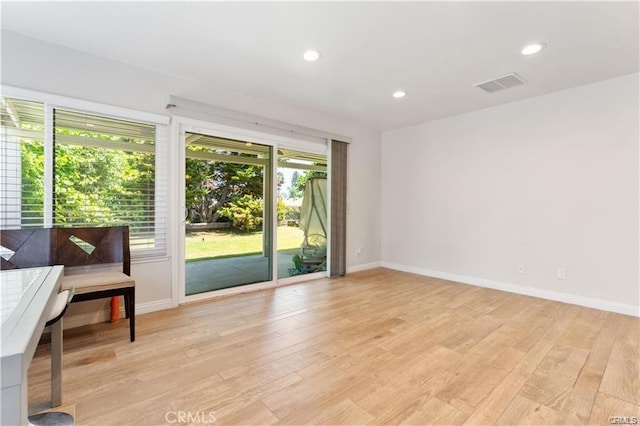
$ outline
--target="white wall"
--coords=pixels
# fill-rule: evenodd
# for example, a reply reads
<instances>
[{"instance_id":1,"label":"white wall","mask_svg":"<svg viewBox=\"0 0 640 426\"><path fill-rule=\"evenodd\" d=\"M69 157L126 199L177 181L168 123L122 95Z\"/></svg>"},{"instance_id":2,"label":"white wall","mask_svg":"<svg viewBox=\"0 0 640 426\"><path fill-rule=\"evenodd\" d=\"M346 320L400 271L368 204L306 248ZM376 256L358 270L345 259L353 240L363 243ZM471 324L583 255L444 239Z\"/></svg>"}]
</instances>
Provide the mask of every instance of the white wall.
<instances>
[{"instance_id":1,"label":"white wall","mask_svg":"<svg viewBox=\"0 0 640 426\"><path fill-rule=\"evenodd\" d=\"M498 288L634 314L638 313L639 285L638 215L639 199L639 139L638 74L634 74L428 123L382 133L382 265ZM557 268L566 268L566 280L557 279ZM518 264L525 265L525 274L518 273Z\"/></svg>"},{"instance_id":2,"label":"white wall","mask_svg":"<svg viewBox=\"0 0 640 426\"><path fill-rule=\"evenodd\" d=\"M349 216L348 221L348 268L352 270L376 264L380 259L380 132L376 129L293 107L276 104L263 100L250 98L215 86L215 82L205 83L190 82L47 43L10 32L2 31L2 84L148 112L165 114L165 98L170 94L214 105L351 137L352 141L349 150L350 173L348 179ZM167 298L171 298L171 258L165 258L150 262L133 262L132 272L137 284L137 303L144 311L166 306ZM355 255L356 245L362 245L363 251L359 257ZM74 306L77 315L86 311ZM170 227L181 226L177 223L169 223ZM71 318L66 322L79 323ZM180 205L174 200L169 205ZM172 248L175 242L168 241Z\"/></svg>"}]
</instances>

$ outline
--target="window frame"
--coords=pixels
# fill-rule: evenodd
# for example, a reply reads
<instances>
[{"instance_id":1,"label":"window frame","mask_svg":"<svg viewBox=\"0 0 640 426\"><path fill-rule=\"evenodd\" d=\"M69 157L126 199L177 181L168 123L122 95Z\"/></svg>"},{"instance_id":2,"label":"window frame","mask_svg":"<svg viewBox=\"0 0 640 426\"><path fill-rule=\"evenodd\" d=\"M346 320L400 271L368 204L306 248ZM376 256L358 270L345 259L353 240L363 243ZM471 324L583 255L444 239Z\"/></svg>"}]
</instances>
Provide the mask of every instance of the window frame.
<instances>
[{"instance_id":1,"label":"window frame","mask_svg":"<svg viewBox=\"0 0 640 426\"><path fill-rule=\"evenodd\" d=\"M126 120L155 126L154 156L155 160L155 216L155 248L137 249L131 251L132 258L141 258L164 257L168 256L169 194L168 180L169 168L169 154L168 127L170 119L165 116L56 95L3 85L0 88L2 97L42 103L44 107L44 130L43 134L44 152L44 180L45 184L44 193L44 208L43 227L53 227L54 153L54 133L53 118L55 109L99 116L106 118Z\"/></svg>"}]
</instances>

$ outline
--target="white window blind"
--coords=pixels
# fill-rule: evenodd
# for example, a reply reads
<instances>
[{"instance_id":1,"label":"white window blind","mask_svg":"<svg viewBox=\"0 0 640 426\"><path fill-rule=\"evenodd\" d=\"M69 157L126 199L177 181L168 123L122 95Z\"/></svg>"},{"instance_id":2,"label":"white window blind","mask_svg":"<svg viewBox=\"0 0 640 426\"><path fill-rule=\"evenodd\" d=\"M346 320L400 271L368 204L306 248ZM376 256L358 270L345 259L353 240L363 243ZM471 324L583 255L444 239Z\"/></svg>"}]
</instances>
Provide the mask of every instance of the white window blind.
<instances>
[{"instance_id":1,"label":"white window blind","mask_svg":"<svg viewBox=\"0 0 640 426\"><path fill-rule=\"evenodd\" d=\"M40 103L6 98L0 98L0 167L0 228L7 229L42 227L44 223L44 198L45 188L44 169L45 165L44 148L44 105Z\"/></svg>"},{"instance_id":2,"label":"white window blind","mask_svg":"<svg viewBox=\"0 0 640 426\"><path fill-rule=\"evenodd\" d=\"M14 157L3 156L2 167L3 182L2 195L3 227L41 227L48 223L56 227L129 225L132 255L166 253L166 126L108 117L60 108L52 108L40 103L4 98L2 114L3 147ZM46 179L46 168L52 169L51 178ZM16 106L14 110L17 121L12 119L11 106ZM37 127L39 134L35 134L31 127ZM46 150L47 139L52 148ZM26 135L25 128L32 132Z\"/></svg>"}]
</instances>

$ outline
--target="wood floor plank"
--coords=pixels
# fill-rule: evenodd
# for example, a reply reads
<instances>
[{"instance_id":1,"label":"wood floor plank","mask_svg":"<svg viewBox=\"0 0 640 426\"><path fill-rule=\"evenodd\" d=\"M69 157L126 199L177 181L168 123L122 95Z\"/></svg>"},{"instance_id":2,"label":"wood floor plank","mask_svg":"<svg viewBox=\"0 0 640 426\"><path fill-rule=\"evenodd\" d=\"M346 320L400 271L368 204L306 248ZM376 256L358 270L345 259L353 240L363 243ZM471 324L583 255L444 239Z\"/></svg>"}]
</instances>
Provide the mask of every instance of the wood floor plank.
<instances>
[{"instance_id":1,"label":"wood floor plank","mask_svg":"<svg viewBox=\"0 0 640 426\"><path fill-rule=\"evenodd\" d=\"M276 424L279 420L261 401L257 400L240 408L228 410L229 409L220 409L214 413L215 419L215 423L219 424L242 425L264 425L264 426Z\"/></svg>"},{"instance_id":2,"label":"wood floor plank","mask_svg":"<svg viewBox=\"0 0 640 426\"><path fill-rule=\"evenodd\" d=\"M508 406L495 424L502 425L552 425L556 424L563 425L571 425L580 424L579 419L573 415L552 409L544 405L521 396L517 395Z\"/></svg>"},{"instance_id":3,"label":"wood floor plank","mask_svg":"<svg viewBox=\"0 0 640 426\"><path fill-rule=\"evenodd\" d=\"M371 424L384 425L400 424L431 399L454 377L454 374L447 371L441 371L431 375L428 379L417 386L409 386L403 383L395 382L387 383L379 390L368 395L358 402L358 404L377 417ZM364 397L360 394L360 398Z\"/></svg>"},{"instance_id":4,"label":"wood floor plank","mask_svg":"<svg viewBox=\"0 0 640 426\"><path fill-rule=\"evenodd\" d=\"M421 407L412 413L412 414L400 423L403 425L453 425L462 424L468 416L455 408L443 402L436 398L432 398Z\"/></svg>"},{"instance_id":5,"label":"wood floor plank","mask_svg":"<svg viewBox=\"0 0 640 426\"><path fill-rule=\"evenodd\" d=\"M537 402L549 406L554 406L557 400L565 397L573 388L587 358L588 352L584 350L557 344L554 346L542 362L531 375L521 390L520 395Z\"/></svg>"},{"instance_id":6,"label":"wood floor plank","mask_svg":"<svg viewBox=\"0 0 640 426\"><path fill-rule=\"evenodd\" d=\"M490 394L476 408L473 413L469 416L465 422L466 425L484 425L495 424L506 408L518 393L528 378L528 373L521 370L513 370L506 378L497 385Z\"/></svg>"},{"instance_id":7,"label":"wood floor plank","mask_svg":"<svg viewBox=\"0 0 640 426\"><path fill-rule=\"evenodd\" d=\"M569 393L563 398L557 400L551 407L556 408L566 413L573 413L579 418L581 422L588 422L598 390L600 384L602 379L602 372L592 369L588 367L584 367L581 372L575 384Z\"/></svg>"},{"instance_id":8,"label":"wood floor plank","mask_svg":"<svg viewBox=\"0 0 640 426\"><path fill-rule=\"evenodd\" d=\"M293 386L302 380L301 376L292 373L285 376L276 378L272 377L263 377L258 380L254 378L246 378L240 377L227 380L207 386L204 382L197 382L181 389L176 389L171 398L171 406L175 411L194 412L202 411L214 412L216 416L232 416L237 410L242 410L258 401L264 396Z\"/></svg>"},{"instance_id":9,"label":"wood floor plank","mask_svg":"<svg viewBox=\"0 0 640 426\"><path fill-rule=\"evenodd\" d=\"M126 320L116 324L103 323L65 331L63 366L63 409L72 411L78 424L168 424L179 414L186 416L180 424L209 424L213 415L217 424L241 425L298 424L389 424L608 424L610 416L640 416L639 325L637 318L379 268L349 275L337 280L325 279L183 305L175 309L137 316L137 342L129 343ZM30 414L50 408L50 345L45 338L36 351L29 373Z\"/></svg>"},{"instance_id":10,"label":"wood floor plank","mask_svg":"<svg viewBox=\"0 0 640 426\"><path fill-rule=\"evenodd\" d=\"M120 407L112 407L106 412L97 416L92 415L88 416L86 410L79 410L77 415L73 416L76 424L83 425L93 425L100 426L106 424L133 425L151 425L168 424L167 420L173 420L172 408L166 394L160 394L156 396L146 399L133 401Z\"/></svg>"},{"instance_id":11,"label":"wood floor plank","mask_svg":"<svg viewBox=\"0 0 640 426\"><path fill-rule=\"evenodd\" d=\"M626 424L640 424L640 406L599 392L594 403L592 412L589 420L589 424L605 425L609 424L613 424L613 418L624 418Z\"/></svg>"},{"instance_id":12,"label":"wood floor plank","mask_svg":"<svg viewBox=\"0 0 640 426\"><path fill-rule=\"evenodd\" d=\"M373 348L366 358L347 355L335 358L333 362L325 365L321 371L315 371L311 374L300 372L305 378L291 387L269 395L262 399L265 404L277 417L281 419L297 411L302 410L307 406L328 396L333 397L336 393L354 385L354 381L366 377L367 370L383 368L384 364L392 358L391 354L378 348Z\"/></svg>"},{"instance_id":13,"label":"wood floor plank","mask_svg":"<svg viewBox=\"0 0 640 426\"><path fill-rule=\"evenodd\" d=\"M636 348L640 346L640 318L626 315L612 315L611 318L613 325L617 332L616 336L617 340L624 342Z\"/></svg>"},{"instance_id":14,"label":"wood floor plank","mask_svg":"<svg viewBox=\"0 0 640 426\"><path fill-rule=\"evenodd\" d=\"M283 424L300 425L304 424L315 425L345 425L366 424L375 418L349 399L344 399L334 404L331 404L321 410L321 412L314 416L307 416L305 413L302 418L307 418L303 421L300 421L300 418L290 419L285 418L277 424Z\"/></svg>"},{"instance_id":15,"label":"wood floor plank","mask_svg":"<svg viewBox=\"0 0 640 426\"><path fill-rule=\"evenodd\" d=\"M616 336L616 330L610 327L607 327L605 321L605 326L602 327L591 348L585 367L595 370L601 373L604 373Z\"/></svg>"},{"instance_id":16,"label":"wood floor plank","mask_svg":"<svg viewBox=\"0 0 640 426\"><path fill-rule=\"evenodd\" d=\"M600 391L607 394L640 406L640 351L638 347L629 343L616 340L613 346L600 388Z\"/></svg>"},{"instance_id":17,"label":"wood floor plank","mask_svg":"<svg viewBox=\"0 0 640 426\"><path fill-rule=\"evenodd\" d=\"M469 415L473 413L478 405L490 394L509 373L508 370L501 369L484 363L478 358L467 362L454 372L455 376L436 396L442 401Z\"/></svg>"}]
</instances>

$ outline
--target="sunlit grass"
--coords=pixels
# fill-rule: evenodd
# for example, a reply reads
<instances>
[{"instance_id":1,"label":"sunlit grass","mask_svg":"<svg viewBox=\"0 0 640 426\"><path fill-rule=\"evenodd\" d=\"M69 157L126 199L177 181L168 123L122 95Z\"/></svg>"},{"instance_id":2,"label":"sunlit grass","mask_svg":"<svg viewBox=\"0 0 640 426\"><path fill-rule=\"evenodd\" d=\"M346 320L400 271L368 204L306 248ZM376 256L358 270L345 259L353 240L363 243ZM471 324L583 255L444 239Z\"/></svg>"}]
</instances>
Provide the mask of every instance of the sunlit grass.
<instances>
[{"instance_id":1,"label":"sunlit grass","mask_svg":"<svg viewBox=\"0 0 640 426\"><path fill-rule=\"evenodd\" d=\"M190 261L261 254L263 240L261 231L248 233L239 231L232 229L218 229L212 230L191 232L187 233L185 242L186 256L186 262ZM277 247L278 251L287 250L298 249L303 241L304 237L303 231L299 227L278 226L278 243Z\"/></svg>"}]
</instances>

